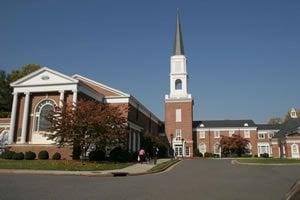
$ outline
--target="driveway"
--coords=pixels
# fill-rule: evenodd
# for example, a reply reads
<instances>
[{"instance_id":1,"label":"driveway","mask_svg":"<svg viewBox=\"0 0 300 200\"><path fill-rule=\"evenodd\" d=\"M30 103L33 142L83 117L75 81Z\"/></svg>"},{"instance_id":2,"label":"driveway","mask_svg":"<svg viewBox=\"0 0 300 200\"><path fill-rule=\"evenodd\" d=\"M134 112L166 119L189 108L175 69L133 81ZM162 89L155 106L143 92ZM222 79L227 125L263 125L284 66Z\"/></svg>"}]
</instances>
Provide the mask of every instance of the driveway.
<instances>
[{"instance_id":1,"label":"driveway","mask_svg":"<svg viewBox=\"0 0 300 200\"><path fill-rule=\"evenodd\" d=\"M272 200L281 199L295 181L300 178L300 166L254 166L232 165L229 160L185 160L166 173L140 176L124 177L94 177L72 176L23 175L0 174L0 199L44 199L101 199L105 200L114 199L129 200L160 199L164 200L171 199L182 199L186 200L191 199L207 199L211 200L218 199L235 199L239 200L244 199L268 199Z\"/></svg>"}]
</instances>

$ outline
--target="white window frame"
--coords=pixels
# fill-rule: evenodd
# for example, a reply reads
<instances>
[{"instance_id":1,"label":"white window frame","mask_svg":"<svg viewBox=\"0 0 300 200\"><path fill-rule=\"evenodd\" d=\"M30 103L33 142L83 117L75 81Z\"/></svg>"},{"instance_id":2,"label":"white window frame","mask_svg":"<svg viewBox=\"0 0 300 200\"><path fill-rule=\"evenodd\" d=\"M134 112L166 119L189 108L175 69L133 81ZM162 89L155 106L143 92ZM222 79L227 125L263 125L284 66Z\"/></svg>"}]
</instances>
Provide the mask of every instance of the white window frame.
<instances>
[{"instance_id":1,"label":"white window frame","mask_svg":"<svg viewBox=\"0 0 300 200\"><path fill-rule=\"evenodd\" d=\"M245 130L244 133L244 138L250 138L251 137L250 134L250 130Z\"/></svg>"},{"instance_id":2,"label":"white window frame","mask_svg":"<svg viewBox=\"0 0 300 200\"><path fill-rule=\"evenodd\" d=\"M200 131L199 133L199 137L200 139L204 139L205 137L205 131Z\"/></svg>"},{"instance_id":3,"label":"white window frame","mask_svg":"<svg viewBox=\"0 0 300 200\"><path fill-rule=\"evenodd\" d=\"M221 148L219 143L215 143L213 147L214 149L214 154L221 154ZM218 147L218 148L215 147L219 146ZM216 151L217 150L219 151Z\"/></svg>"},{"instance_id":4,"label":"white window frame","mask_svg":"<svg viewBox=\"0 0 300 200\"><path fill-rule=\"evenodd\" d=\"M273 136L274 137L274 133L268 133L268 137L270 140ZM270 136L271 134L272 136Z\"/></svg>"},{"instance_id":5,"label":"white window frame","mask_svg":"<svg viewBox=\"0 0 300 200\"><path fill-rule=\"evenodd\" d=\"M175 113L176 117L175 115L176 121L177 122L181 122L182 120L182 113L181 109L176 109Z\"/></svg>"},{"instance_id":6,"label":"white window frame","mask_svg":"<svg viewBox=\"0 0 300 200\"><path fill-rule=\"evenodd\" d=\"M32 132L46 132L44 131L40 131L40 121L41 115L40 117L41 110L42 110L44 106L49 105L51 105L55 110L55 106L57 106L55 102L51 99L44 99L40 101L36 106L34 110L35 112L33 116L34 116L32 130Z\"/></svg>"},{"instance_id":7,"label":"white window frame","mask_svg":"<svg viewBox=\"0 0 300 200\"><path fill-rule=\"evenodd\" d=\"M205 143L200 143L198 147L199 152L201 152L204 155L205 152L207 152L207 148ZM204 148L202 149L202 147ZM203 150L203 151L202 150Z\"/></svg>"},{"instance_id":8,"label":"white window frame","mask_svg":"<svg viewBox=\"0 0 300 200\"><path fill-rule=\"evenodd\" d=\"M214 138L220 138L220 131L214 131Z\"/></svg>"},{"instance_id":9,"label":"white window frame","mask_svg":"<svg viewBox=\"0 0 300 200\"><path fill-rule=\"evenodd\" d=\"M291 157L294 158L299 158L299 145L295 143L293 144L291 144ZM294 151L294 146L295 148L296 151Z\"/></svg>"},{"instance_id":10,"label":"white window frame","mask_svg":"<svg viewBox=\"0 0 300 200\"><path fill-rule=\"evenodd\" d=\"M182 130L180 129L176 129L175 132L175 140L177 141L181 141L182 135Z\"/></svg>"},{"instance_id":11,"label":"white window frame","mask_svg":"<svg viewBox=\"0 0 300 200\"><path fill-rule=\"evenodd\" d=\"M186 146L185 147L185 156L189 157L190 155L190 147Z\"/></svg>"},{"instance_id":12,"label":"white window frame","mask_svg":"<svg viewBox=\"0 0 300 200\"><path fill-rule=\"evenodd\" d=\"M258 139L265 139L265 133L258 133ZM260 137L261 134L263 137Z\"/></svg>"}]
</instances>

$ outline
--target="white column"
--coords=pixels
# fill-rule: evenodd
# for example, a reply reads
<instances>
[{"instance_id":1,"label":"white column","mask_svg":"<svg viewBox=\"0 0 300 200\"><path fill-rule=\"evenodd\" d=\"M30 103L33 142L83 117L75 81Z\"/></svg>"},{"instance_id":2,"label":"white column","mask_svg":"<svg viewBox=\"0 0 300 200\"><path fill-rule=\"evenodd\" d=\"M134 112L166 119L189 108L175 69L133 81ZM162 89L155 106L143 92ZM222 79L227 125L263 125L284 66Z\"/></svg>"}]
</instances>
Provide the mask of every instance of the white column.
<instances>
[{"instance_id":1,"label":"white column","mask_svg":"<svg viewBox=\"0 0 300 200\"><path fill-rule=\"evenodd\" d=\"M29 104L30 94L31 93L27 92L26 91L25 96L24 110L23 115L22 127L21 138L21 142L19 143L24 144L26 141L26 136L27 130L28 120Z\"/></svg>"},{"instance_id":2,"label":"white column","mask_svg":"<svg viewBox=\"0 0 300 200\"><path fill-rule=\"evenodd\" d=\"M59 105L60 108L62 108L64 103L64 90L60 90L59 93L60 91Z\"/></svg>"},{"instance_id":3,"label":"white column","mask_svg":"<svg viewBox=\"0 0 300 200\"><path fill-rule=\"evenodd\" d=\"M17 109L18 93L13 93L13 99L12 110L11 114L10 129L8 141L8 144L12 144L13 142L15 129L16 115Z\"/></svg>"},{"instance_id":4,"label":"white column","mask_svg":"<svg viewBox=\"0 0 300 200\"><path fill-rule=\"evenodd\" d=\"M73 90L73 105L76 106L77 100L77 90Z\"/></svg>"}]
</instances>

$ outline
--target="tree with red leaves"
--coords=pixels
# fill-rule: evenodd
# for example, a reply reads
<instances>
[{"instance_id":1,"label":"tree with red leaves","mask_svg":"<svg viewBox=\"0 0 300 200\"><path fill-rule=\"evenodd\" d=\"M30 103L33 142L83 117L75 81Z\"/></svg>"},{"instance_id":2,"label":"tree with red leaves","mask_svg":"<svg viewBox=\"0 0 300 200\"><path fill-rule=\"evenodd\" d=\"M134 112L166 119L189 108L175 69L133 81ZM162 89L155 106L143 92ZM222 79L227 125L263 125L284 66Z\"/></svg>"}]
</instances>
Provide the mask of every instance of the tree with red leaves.
<instances>
[{"instance_id":1,"label":"tree with red leaves","mask_svg":"<svg viewBox=\"0 0 300 200\"><path fill-rule=\"evenodd\" d=\"M48 135L49 139L56 141L57 145L60 146L70 145L75 149L79 150L78 154L76 156L73 149L73 158L75 158L79 155L86 155L87 150L94 146L99 150L105 150L106 146L112 148L117 146L126 147L127 135L127 118L124 116L122 111L116 106L112 106L94 101L90 100L82 100L77 102L76 106L69 104L64 105L62 109L56 108L50 115L49 119L51 123L50 131L53 133Z\"/></svg>"},{"instance_id":2,"label":"tree with red leaves","mask_svg":"<svg viewBox=\"0 0 300 200\"><path fill-rule=\"evenodd\" d=\"M220 136L222 137L220 141L220 146L222 150L222 154L225 156L231 156L232 154L236 154L239 156L246 153L248 149L247 148L249 141L238 134L235 134L231 136L233 137L224 136Z\"/></svg>"}]
</instances>

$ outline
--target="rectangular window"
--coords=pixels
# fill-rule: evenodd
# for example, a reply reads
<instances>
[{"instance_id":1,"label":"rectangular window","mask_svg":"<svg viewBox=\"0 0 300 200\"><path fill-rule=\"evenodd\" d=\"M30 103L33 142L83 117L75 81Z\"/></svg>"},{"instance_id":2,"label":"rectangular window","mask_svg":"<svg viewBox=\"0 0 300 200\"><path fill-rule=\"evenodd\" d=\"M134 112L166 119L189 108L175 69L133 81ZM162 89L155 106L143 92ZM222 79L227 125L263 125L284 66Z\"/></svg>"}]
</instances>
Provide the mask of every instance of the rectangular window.
<instances>
[{"instance_id":1,"label":"rectangular window","mask_svg":"<svg viewBox=\"0 0 300 200\"><path fill-rule=\"evenodd\" d=\"M190 148L189 147L185 147L185 156L190 156Z\"/></svg>"},{"instance_id":2,"label":"rectangular window","mask_svg":"<svg viewBox=\"0 0 300 200\"><path fill-rule=\"evenodd\" d=\"M244 133L244 138L250 138L250 131L249 130L245 130Z\"/></svg>"},{"instance_id":3,"label":"rectangular window","mask_svg":"<svg viewBox=\"0 0 300 200\"><path fill-rule=\"evenodd\" d=\"M175 140L180 141L182 137L182 133L181 129L176 129L175 132L175 137L176 135Z\"/></svg>"},{"instance_id":4,"label":"rectangular window","mask_svg":"<svg viewBox=\"0 0 300 200\"><path fill-rule=\"evenodd\" d=\"M229 138L230 136L231 138L234 133L233 129L232 131L231 129L229 132Z\"/></svg>"},{"instance_id":5,"label":"rectangular window","mask_svg":"<svg viewBox=\"0 0 300 200\"><path fill-rule=\"evenodd\" d=\"M205 138L205 131L200 131L199 134L199 138L201 139Z\"/></svg>"},{"instance_id":6,"label":"rectangular window","mask_svg":"<svg viewBox=\"0 0 300 200\"><path fill-rule=\"evenodd\" d=\"M265 139L265 134L261 133L259 133L258 136L259 139Z\"/></svg>"},{"instance_id":7,"label":"rectangular window","mask_svg":"<svg viewBox=\"0 0 300 200\"><path fill-rule=\"evenodd\" d=\"M176 122L181 122L182 121L181 116L181 109L176 109Z\"/></svg>"},{"instance_id":8,"label":"rectangular window","mask_svg":"<svg viewBox=\"0 0 300 200\"><path fill-rule=\"evenodd\" d=\"M220 131L214 131L214 138L220 138Z\"/></svg>"}]
</instances>

